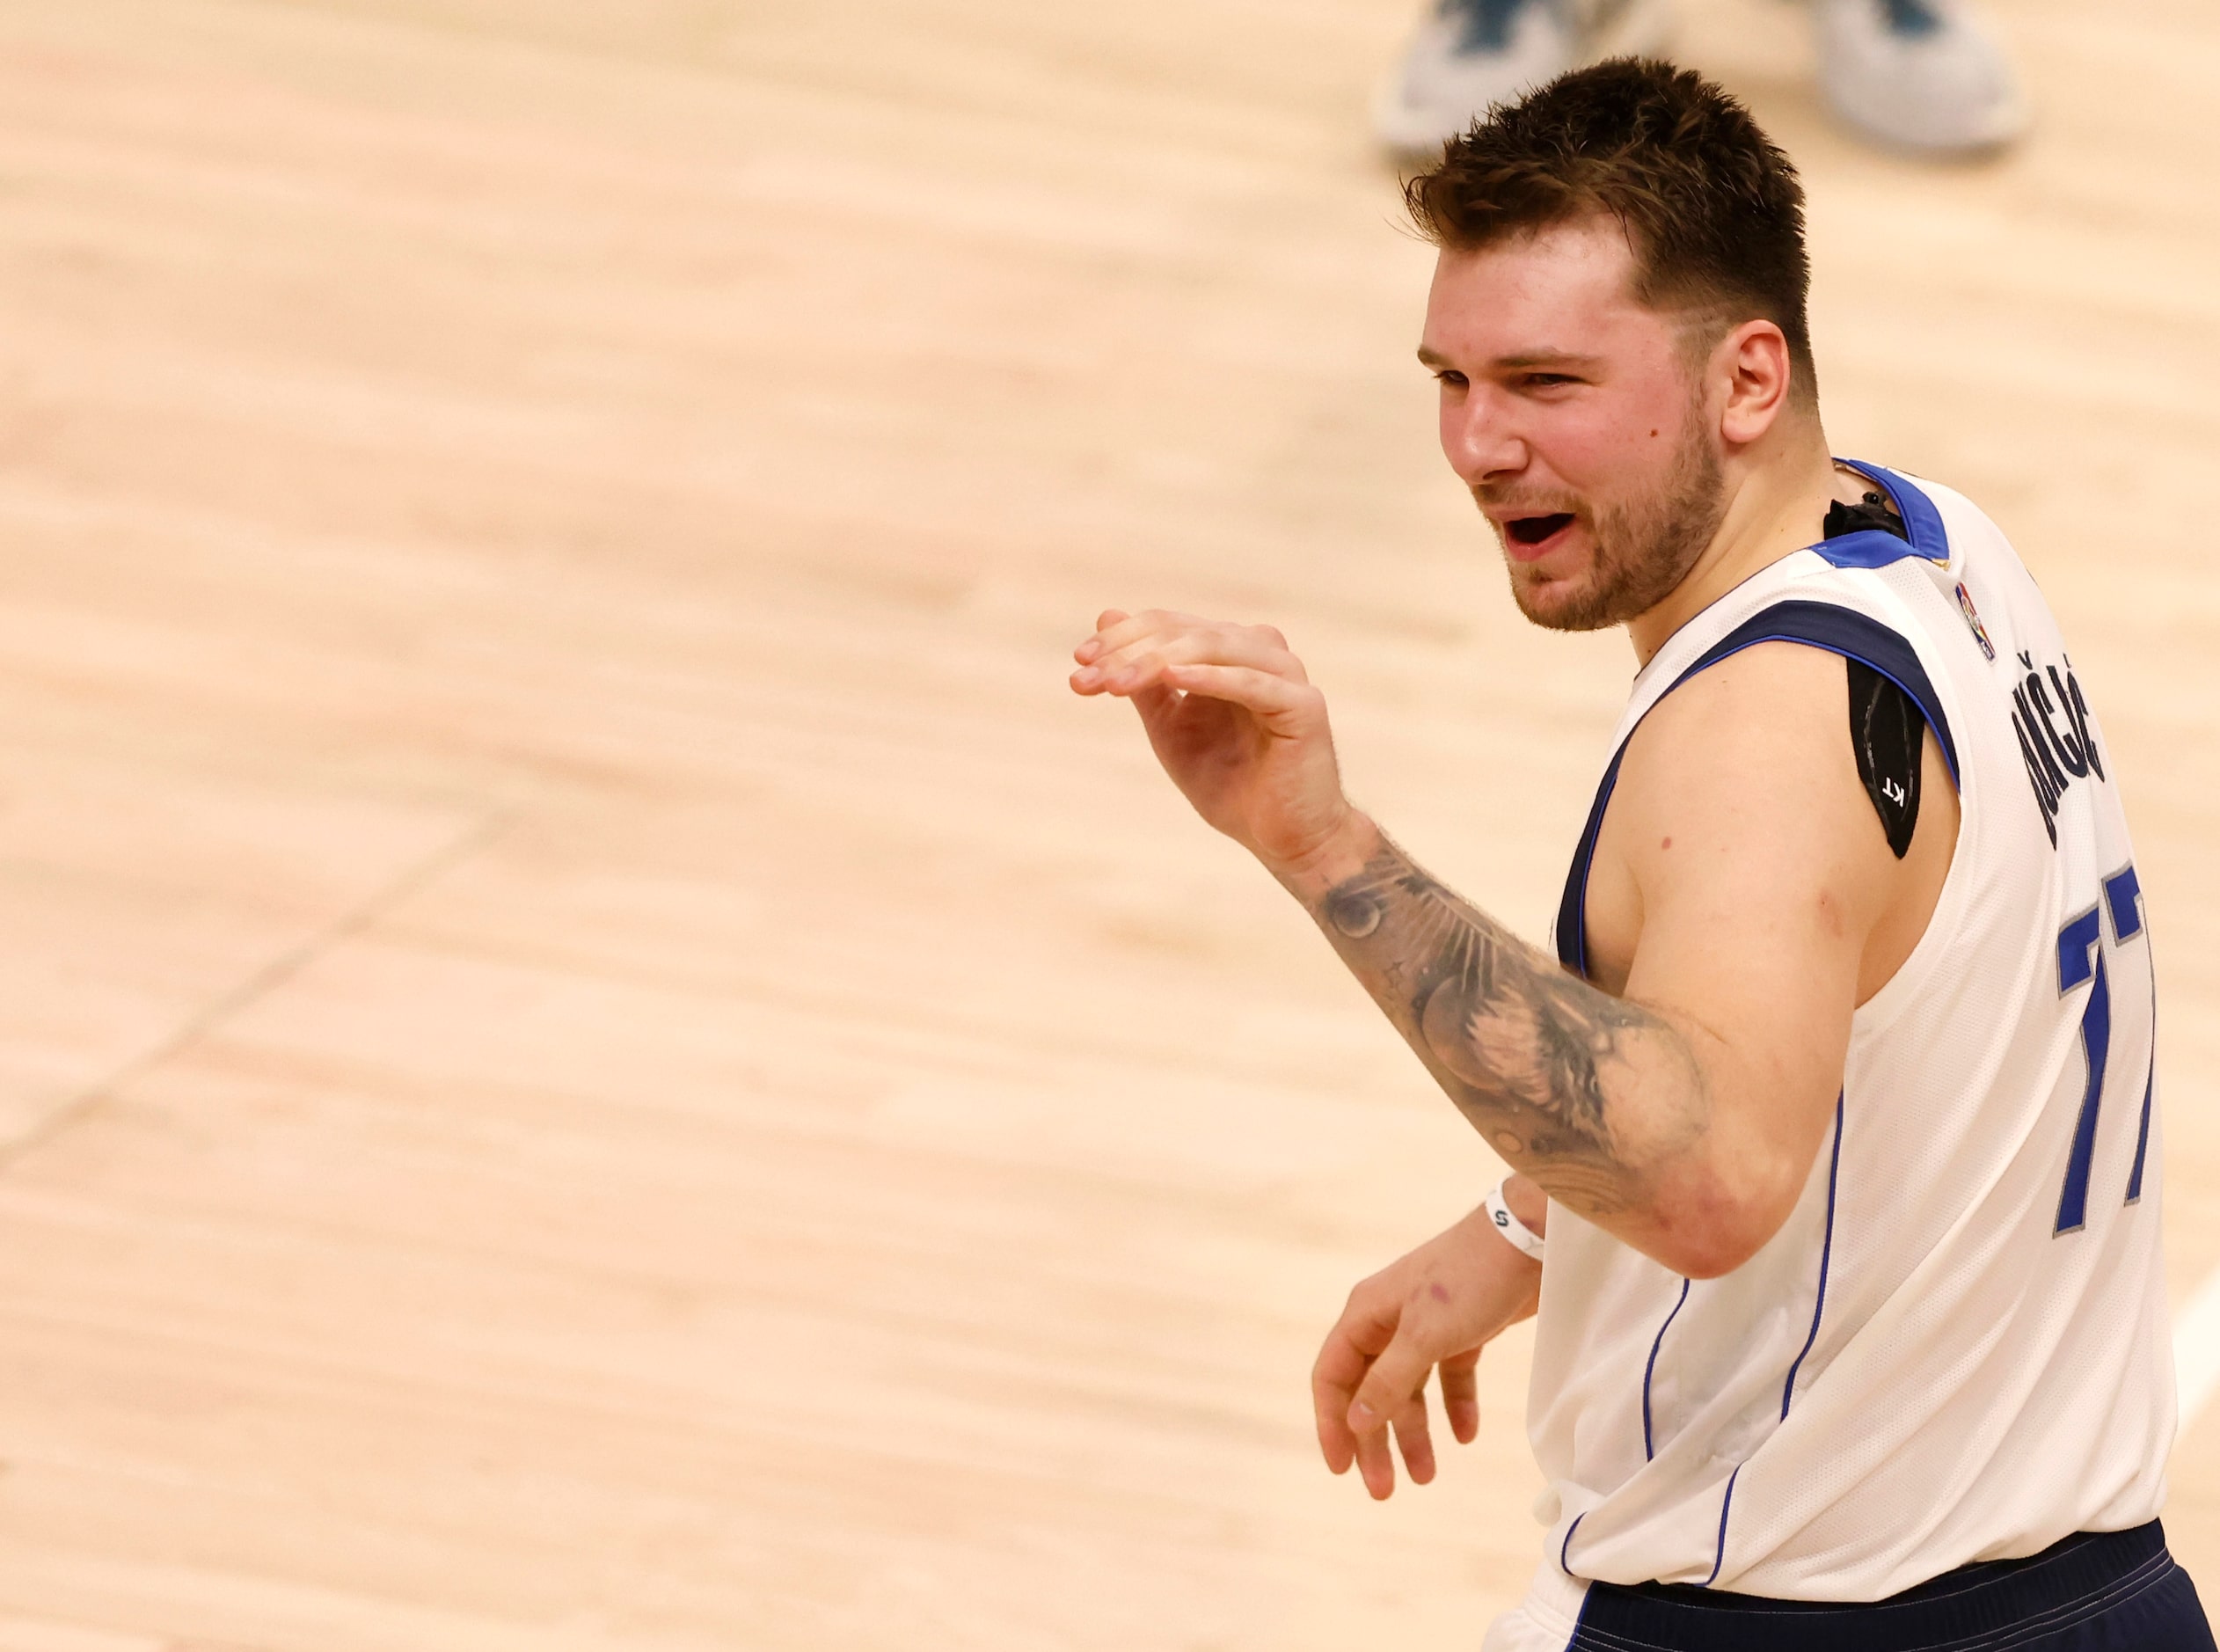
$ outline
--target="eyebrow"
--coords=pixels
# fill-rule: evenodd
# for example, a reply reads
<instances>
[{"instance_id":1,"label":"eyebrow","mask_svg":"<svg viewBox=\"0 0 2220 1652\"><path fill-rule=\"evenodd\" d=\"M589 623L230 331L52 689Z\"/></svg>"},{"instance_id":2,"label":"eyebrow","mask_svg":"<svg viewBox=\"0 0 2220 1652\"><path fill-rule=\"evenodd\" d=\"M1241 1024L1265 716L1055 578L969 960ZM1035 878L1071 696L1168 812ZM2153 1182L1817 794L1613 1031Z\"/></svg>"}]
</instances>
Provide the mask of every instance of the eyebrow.
<instances>
[{"instance_id":1,"label":"eyebrow","mask_svg":"<svg viewBox=\"0 0 2220 1652\"><path fill-rule=\"evenodd\" d=\"M1506 370L1592 366L1602 358L1564 350L1545 348L1496 357L1488 365L1494 369ZM1432 369L1457 370L1450 360L1423 344L1417 351L1417 358L1421 364Z\"/></svg>"}]
</instances>

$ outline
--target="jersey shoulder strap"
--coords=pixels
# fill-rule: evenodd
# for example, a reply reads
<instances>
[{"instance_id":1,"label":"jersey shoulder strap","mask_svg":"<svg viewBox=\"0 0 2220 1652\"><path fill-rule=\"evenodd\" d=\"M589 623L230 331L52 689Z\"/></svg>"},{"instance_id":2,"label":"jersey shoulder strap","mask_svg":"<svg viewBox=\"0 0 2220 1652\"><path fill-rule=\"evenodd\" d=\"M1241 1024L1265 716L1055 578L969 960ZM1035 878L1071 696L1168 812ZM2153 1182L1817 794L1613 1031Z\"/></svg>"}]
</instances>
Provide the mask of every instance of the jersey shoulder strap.
<instances>
[{"instance_id":1,"label":"jersey shoulder strap","mask_svg":"<svg viewBox=\"0 0 2220 1652\"><path fill-rule=\"evenodd\" d=\"M1877 618L1839 603L1793 597L1758 610L1702 652L1652 701L1650 710L1691 677L1749 647L1773 640L1800 643L1838 654L1895 686L1933 731L1954 783L1960 776L1957 750L1942 700L1909 640ZM1592 803L1561 896L1554 933L1559 959L1567 968L1586 976L1585 891L1594 851L1625 751L1639 720L1614 752Z\"/></svg>"}]
</instances>

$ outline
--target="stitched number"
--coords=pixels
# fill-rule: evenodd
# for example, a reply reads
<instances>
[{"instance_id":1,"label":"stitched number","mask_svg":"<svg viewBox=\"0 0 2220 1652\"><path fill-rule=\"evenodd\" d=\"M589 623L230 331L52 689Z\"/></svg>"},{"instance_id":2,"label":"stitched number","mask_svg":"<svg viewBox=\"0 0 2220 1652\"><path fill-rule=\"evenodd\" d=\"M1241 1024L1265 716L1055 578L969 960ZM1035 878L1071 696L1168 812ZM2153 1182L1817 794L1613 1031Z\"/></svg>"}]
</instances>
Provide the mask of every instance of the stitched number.
<instances>
[{"instance_id":1,"label":"stitched number","mask_svg":"<svg viewBox=\"0 0 2220 1652\"><path fill-rule=\"evenodd\" d=\"M2062 929L2058 943L2061 996L2087 983L2093 983L2081 1023L2081 1038L2086 1060L2087 1079L2079 1111L2057 1214L2055 1235L2075 1232L2085 1226L2087 1194L2110 1037L2110 991L2100 942L2099 910L2093 907Z\"/></svg>"},{"instance_id":2,"label":"stitched number","mask_svg":"<svg viewBox=\"0 0 2220 1652\"><path fill-rule=\"evenodd\" d=\"M2122 945L2142 932L2141 890L2132 865L2104 881L2102 901L2063 927L2057 940L2061 996L2088 984L2091 990L2080 1027L2087 1073L2054 1229L2056 1236L2078 1231L2085 1224L2087 1198L2111 1036L2111 990L2102 947L2102 917L2109 911L2115 945ZM2147 1084L2142 1135L2130 1181L2129 1203L2141 1194L2143 1144L2147 1139L2150 1087Z\"/></svg>"},{"instance_id":3,"label":"stitched number","mask_svg":"<svg viewBox=\"0 0 2220 1652\"><path fill-rule=\"evenodd\" d=\"M2121 945L2143 932L2142 892L2131 865L2105 881L2105 891L2115 940ZM2147 1074L2136 1149L2125 1202L2131 1206L2141 1198L2155 1083L2155 1028L2151 1066Z\"/></svg>"}]
</instances>

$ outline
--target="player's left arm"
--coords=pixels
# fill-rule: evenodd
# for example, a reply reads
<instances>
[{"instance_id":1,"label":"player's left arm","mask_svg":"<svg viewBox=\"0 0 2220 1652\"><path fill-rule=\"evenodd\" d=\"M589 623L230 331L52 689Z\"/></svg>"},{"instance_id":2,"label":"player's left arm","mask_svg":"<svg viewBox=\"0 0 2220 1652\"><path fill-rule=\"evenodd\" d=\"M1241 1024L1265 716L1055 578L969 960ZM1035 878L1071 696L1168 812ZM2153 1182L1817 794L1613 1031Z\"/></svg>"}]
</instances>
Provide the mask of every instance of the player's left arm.
<instances>
[{"instance_id":1,"label":"player's left arm","mask_svg":"<svg viewBox=\"0 0 2220 1652\"><path fill-rule=\"evenodd\" d=\"M1821 652L1779 643L1755 650L1685 685L1647 720L1626 756L1589 881L1609 930L1591 964L1629 1010L1641 1005L1691 1042L1688 1071L1705 1075L1703 1129L1679 1162L1686 1203L1711 1231L1675 1259L1707 1270L1733 1264L1776 1230L1805 1183L1826 1136L1855 1005L1874 991L1916 941L1950 859L1957 803L1932 735L1925 738L1919 828L1905 859L1893 855L1849 750L1843 662ZM1360 1284L1325 1342L1313 1378L1320 1444L1335 1473L1355 1462L1375 1498L1394 1488L1390 1427L1414 1482L1433 1478L1436 1453L1423 1392L1434 1370L1454 1437L1469 1443L1477 1431L1474 1369L1481 1347L1534 1299L1511 1297L1505 1281L1537 1290L1543 1268L1513 1249L1480 1211ZM1527 1205L1520 1219L1540 1229L1546 1213ZM1427 948L1405 941L1406 962ZM1593 1014L1559 1025L1600 1026Z\"/></svg>"},{"instance_id":2,"label":"player's left arm","mask_svg":"<svg viewBox=\"0 0 2220 1652\"><path fill-rule=\"evenodd\" d=\"M1399 1021L1497 1150L1582 1214L1679 1272L1705 1278L1738 1268L1779 1229L1801 1191L1833 1116L1870 942L1899 896L1906 876L1863 789L1850 742L1844 663L1837 655L1778 642L1745 650L1690 680L1656 705L1629 742L1588 879L1589 911L1616 914L1601 929L1632 944L1619 957L1590 958L1594 986L1502 946L1499 925L1420 870L1391 840L1377 837L1362 867L1295 886L1349 966ZM1559 1143L1592 1116L1576 1152Z\"/></svg>"},{"instance_id":3,"label":"player's left arm","mask_svg":"<svg viewBox=\"0 0 2220 1652\"><path fill-rule=\"evenodd\" d=\"M1844 666L1839 656L1793 643L1749 648L1691 679L1657 705L1630 740L1588 877L1589 915L1604 914L1588 984L1504 945L1496 923L1420 870L1391 840L1375 835L1360 868L1321 873L1295 887L1350 967L1397 1020L1497 1150L1587 1217L1682 1273L1712 1277L1737 1267L1778 1232L1801 1191L1834 1115L1856 1006L1878 984L1873 954L1903 945L1896 932L1940 832L1946 865L1956 808L1946 778L1934 786L1920 852L1899 863L1859 778L1849 737ZM1568 1153L1556 1141L1589 1117L1588 1139Z\"/></svg>"},{"instance_id":4,"label":"player's left arm","mask_svg":"<svg viewBox=\"0 0 2220 1652\"><path fill-rule=\"evenodd\" d=\"M1598 934L1625 942L1621 974L1596 967L1594 983L1573 976L1430 875L1341 795L1321 698L1277 633L1158 613L1105 616L1073 687L1133 698L1163 762L1208 821L1250 846L1311 912L1346 963L1477 1129L1554 1198L1678 1272L1707 1278L1735 1268L1776 1232L1802 1188L1832 1115L1870 945L1903 895L1904 878L1855 771L1842 660L1795 644L1762 644L1713 667L1666 697L1630 741L1592 874L1589 906L1612 914Z\"/></svg>"}]
</instances>

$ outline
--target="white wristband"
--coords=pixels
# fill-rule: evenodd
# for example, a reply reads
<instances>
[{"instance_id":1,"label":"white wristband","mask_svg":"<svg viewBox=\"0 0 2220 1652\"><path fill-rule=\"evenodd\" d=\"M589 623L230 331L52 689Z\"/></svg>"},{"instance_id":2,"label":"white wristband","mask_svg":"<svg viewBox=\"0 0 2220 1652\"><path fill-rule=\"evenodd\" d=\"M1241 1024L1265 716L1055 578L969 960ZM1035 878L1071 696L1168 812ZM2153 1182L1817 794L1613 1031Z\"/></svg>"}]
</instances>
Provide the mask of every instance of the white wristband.
<instances>
[{"instance_id":1,"label":"white wristband","mask_svg":"<svg viewBox=\"0 0 2220 1652\"><path fill-rule=\"evenodd\" d=\"M1496 1231L1518 1249L1538 1263L1545 1260L1545 1239L1523 1224L1510 1210L1502 1198L1502 1183L1499 1182L1485 1197L1483 1206Z\"/></svg>"}]
</instances>

